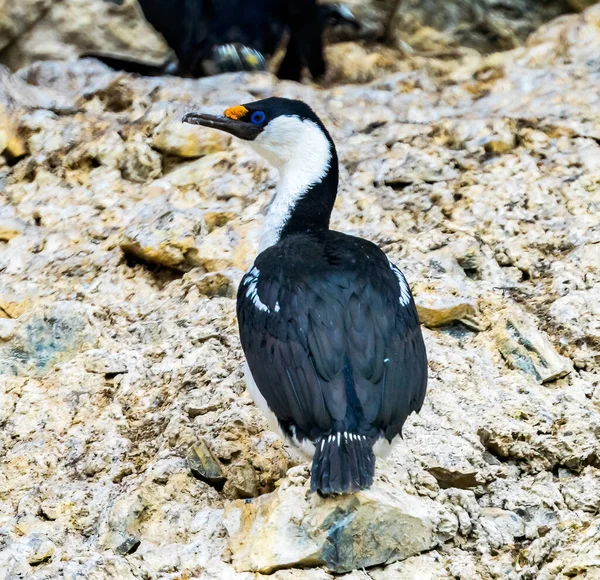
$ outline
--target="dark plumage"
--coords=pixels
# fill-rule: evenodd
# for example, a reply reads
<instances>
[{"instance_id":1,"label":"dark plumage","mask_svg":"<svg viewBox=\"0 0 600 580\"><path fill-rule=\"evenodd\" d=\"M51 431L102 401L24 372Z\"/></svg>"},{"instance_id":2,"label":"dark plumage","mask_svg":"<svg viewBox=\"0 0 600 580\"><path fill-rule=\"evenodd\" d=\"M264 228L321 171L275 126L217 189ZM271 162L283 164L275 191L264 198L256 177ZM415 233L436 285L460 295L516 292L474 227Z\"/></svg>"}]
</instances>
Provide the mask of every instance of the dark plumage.
<instances>
[{"instance_id":1,"label":"dark plumage","mask_svg":"<svg viewBox=\"0 0 600 580\"><path fill-rule=\"evenodd\" d=\"M290 235L262 252L253 265L259 273L257 282L252 269L242 280L238 294L237 309L241 342L251 371L258 388L277 417L285 434L299 442L326 440L324 450L318 445L313 470L313 489L328 494L340 489L355 491L371 484L374 469L371 446L382 435L390 441L399 434L408 415L420 409L425 395L427 378L424 346L415 307L411 300L406 306L401 303L399 282L384 253L371 242L333 231ZM344 438L343 433L351 433L367 439L358 445L357 459L365 464L360 467L352 460L355 447ZM336 455L327 437L339 433L347 446L345 452ZM256 308L249 288L253 283L261 301L271 312ZM315 466L321 475L314 474Z\"/></svg>"},{"instance_id":2,"label":"dark plumage","mask_svg":"<svg viewBox=\"0 0 600 580\"><path fill-rule=\"evenodd\" d=\"M176 55L177 63L168 62L160 67L104 54L86 54L101 60L113 68L146 75L173 74L195 78L217 73L240 70L265 70L267 59L273 55L287 32L289 37L285 55L278 72L280 78L299 80L305 65L314 77L321 76L325 70L322 37L324 27L348 23L356 27L357 23L347 9L334 5L319 5L313 0L138 0L146 19L165 39Z\"/></svg>"}]
</instances>

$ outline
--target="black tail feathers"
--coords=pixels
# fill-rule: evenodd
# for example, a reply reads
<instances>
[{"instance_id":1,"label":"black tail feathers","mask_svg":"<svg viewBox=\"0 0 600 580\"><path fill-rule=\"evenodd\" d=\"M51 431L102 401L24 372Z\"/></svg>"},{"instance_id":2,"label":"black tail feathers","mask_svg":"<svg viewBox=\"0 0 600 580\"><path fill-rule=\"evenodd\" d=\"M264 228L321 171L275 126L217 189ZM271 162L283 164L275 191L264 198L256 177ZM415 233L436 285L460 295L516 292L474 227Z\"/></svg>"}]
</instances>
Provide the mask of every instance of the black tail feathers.
<instances>
[{"instance_id":1,"label":"black tail feathers","mask_svg":"<svg viewBox=\"0 0 600 580\"><path fill-rule=\"evenodd\" d=\"M313 459L311 475L311 491L316 492L323 496L357 492L372 486L375 469L375 458L373 450L373 442L371 438L346 432L337 432L323 438L316 442L316 449Z\"/></svg>"}]
</instances>

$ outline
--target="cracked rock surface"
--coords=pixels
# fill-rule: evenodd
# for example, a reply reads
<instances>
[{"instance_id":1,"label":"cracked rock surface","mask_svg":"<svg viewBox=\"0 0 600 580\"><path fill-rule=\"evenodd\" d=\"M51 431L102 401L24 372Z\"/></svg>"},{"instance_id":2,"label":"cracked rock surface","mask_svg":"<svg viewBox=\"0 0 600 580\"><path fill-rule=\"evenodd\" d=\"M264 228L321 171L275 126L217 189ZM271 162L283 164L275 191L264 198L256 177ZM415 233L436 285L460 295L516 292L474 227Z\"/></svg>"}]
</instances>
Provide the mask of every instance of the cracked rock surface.
<instances>
[{"instance_id":1,"label":"cracked rock surface","mask_svg":"<svg viewBox=\"0 0 600 580\"><path fill-rule=\"evenodd\" d=\"M197 81L168 78L145 79L114 73L94 61L36 63L2 80L11 122L0 129L0 366L0 578L257 579L272 571L274 580L507 579L597 578L600 516L600 70L600 5L545 25L516 51L480 56L397 58L397 68L376 70L369 84L341 84L330 88L281 82L266 74L220 76ZM325 501L309 495L305 464L273 434L245 391L233 298L237 282L256 254L263 212L276 184L276 174L242 143L187 129L176 121L193 108L210 112L274 94L306 100L324 120L339 148L341 184L332 226L375 241L403 269L421 309L430 364L429 390L422 412L407 421L403 440L379 466L374 489L354 497ZM336 46L341 59L346 46L359 59L351 42Z\"/></svg>"}]
</instances>

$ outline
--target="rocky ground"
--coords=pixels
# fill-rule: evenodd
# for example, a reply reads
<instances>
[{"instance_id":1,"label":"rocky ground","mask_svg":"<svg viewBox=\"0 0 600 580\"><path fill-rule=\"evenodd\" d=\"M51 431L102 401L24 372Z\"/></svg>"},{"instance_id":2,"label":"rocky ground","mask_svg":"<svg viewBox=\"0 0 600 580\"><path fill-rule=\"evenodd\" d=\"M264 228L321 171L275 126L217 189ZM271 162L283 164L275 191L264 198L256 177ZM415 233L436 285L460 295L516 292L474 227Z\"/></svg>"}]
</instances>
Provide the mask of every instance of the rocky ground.
<instances>
[{"instance_id":1,"label":"rocky ground","mask_svg":"<svg viewBox=\"0 0 600 580\"><path fill-rule=\"evenodd\" d=\"M272 572L276 580L345 578L355 580L535 579L600 578L600 4L579 15L564 16L535 32L525 48L483 57L468 51L456 56L400 55L347 42L329 48L333 79L371 82L323 87L277 82L270 74L220 76L203 80L143 79L111 72L94 61L35 63L14 75L3 70L0 80L0 374L0 579L205 578L247 580ZM273 94L304 99L322 116L339 146L341 189L333 220L335 228L374 240L403 268L419 304L430 361L430 385L423 411L406 424L405 439L379 468L374 489L350 498L323 500L308 494L306 467L270 431L245 392L233 297L237 283L255 255L263 211L276 183L276 174L245 146L222 135L179 123L182 115L193 108L213 111Z\"/></svg>"}]
</instances>

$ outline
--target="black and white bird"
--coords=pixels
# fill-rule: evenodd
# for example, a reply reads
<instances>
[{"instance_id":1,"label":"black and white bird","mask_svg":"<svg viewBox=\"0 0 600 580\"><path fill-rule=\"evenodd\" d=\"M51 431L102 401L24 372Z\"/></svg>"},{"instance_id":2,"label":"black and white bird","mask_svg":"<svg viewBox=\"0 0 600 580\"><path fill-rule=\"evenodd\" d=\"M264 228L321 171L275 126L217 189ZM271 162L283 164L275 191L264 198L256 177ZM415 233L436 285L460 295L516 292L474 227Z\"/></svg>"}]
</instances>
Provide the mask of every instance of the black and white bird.
<instances>
[{"instance_id":1,"label":"black and white bird","mask_svg":"<svg viewBox=\"0 0 600 580\"><path fill-rule=\"evenodd\" d=\"M227 109L222 117L188 112L182 121L228 132L244 140L279 171L280 181L265 219L265 229L260 244L260 252L250 270L243 277L238 291L237 312L241 342L247 361L247 386L255 402L267 417L270 426L312 457L311 489L323 495L357 492L372 485L375 469L375 455L385 450L400 433L408 415L422 407L427 385L427 363L426 352L413 297L403 274L373 242L331 230L329 224L338 186L338 160L335 145L320 119L305 102L280 98L269 98Z\"/></svg>"}]
</instances>

